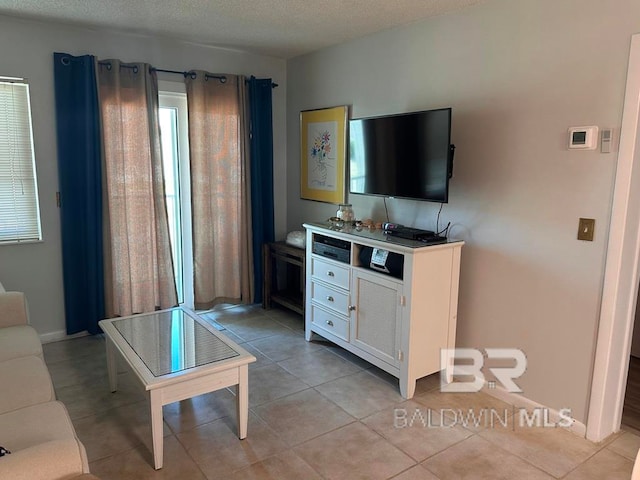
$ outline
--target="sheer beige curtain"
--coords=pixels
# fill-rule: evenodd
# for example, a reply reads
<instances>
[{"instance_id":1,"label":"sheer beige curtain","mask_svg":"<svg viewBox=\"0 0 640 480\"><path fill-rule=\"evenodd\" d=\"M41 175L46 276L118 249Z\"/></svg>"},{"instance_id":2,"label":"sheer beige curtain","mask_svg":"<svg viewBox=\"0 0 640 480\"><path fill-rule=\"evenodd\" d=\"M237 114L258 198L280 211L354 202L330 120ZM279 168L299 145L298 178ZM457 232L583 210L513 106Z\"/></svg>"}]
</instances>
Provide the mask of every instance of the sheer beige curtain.
<instances>
[{"instance_id":1,"label":"sheer beige curtain","mask_svg":"<svg viewBox=\"0 0 640 480\"><path fill-rule=\"evenodd\" d=\"M107 317L122 316L176 306L177 298L170 244L167 213L164 195L163 171L159 131L158 90L156 75L147 64L121 64L117 59L99 63L98 71L99 95L103 140L105 227L104 249L105 267L105 308Z\"/></svg>"},{"instance_id":2,"label":"sheer beige curtain","mask_svg":"<svg viewBox=\"0 0 640 480\"><path fill-rule=\"evenodd\" d=\"M250 245L250 191L248 187L249 175L248 120L245 81L244 76L226 75L215 75L197 71L186 78L189 125L189 137L191 172L195 308L206 309L220 303L251 303L253 299L253 280L250 274L253 260Z\"/></svg>"}]
</instances>

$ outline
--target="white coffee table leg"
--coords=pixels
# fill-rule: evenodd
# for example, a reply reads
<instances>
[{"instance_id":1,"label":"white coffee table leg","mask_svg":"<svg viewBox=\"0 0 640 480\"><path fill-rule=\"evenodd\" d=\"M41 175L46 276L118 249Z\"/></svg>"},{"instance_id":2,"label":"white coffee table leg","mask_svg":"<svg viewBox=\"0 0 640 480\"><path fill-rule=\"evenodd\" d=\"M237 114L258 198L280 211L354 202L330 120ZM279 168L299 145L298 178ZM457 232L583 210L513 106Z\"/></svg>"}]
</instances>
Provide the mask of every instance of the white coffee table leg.
<instances>
[{"instance_id":1,"label":"white coffee table leg","mask_svg":"<svg viewBox=\"0 0 640 480\"><path fill-rule=\"evenodd\" d=\"M163 468L163 424L162 401L161 391L157 390L150 390L149 394L151 422L152 446L154 461L154 466L156 470Z\"/></svg>"},{"instance_id":2,"label":"white coffee table leg","mask_svg":"<svg viewBox=\"0 0 640 480\"><path fill-rule=\"evenodd\" d=\"M236 388L236 400L238 424L238 434L240 439L244 439L247 435L248 415L248 365L239 366L239 382Z\"/></svg>"},{"instance_id":3,"label":"white coffee table leg","mask_svg":"<svg viewBox=\"0 0 640 480\"><path fill-rule=\"evenodd\" d=\"M115 392L117 389L117 367L116 348L113 343L111 339L107 336L106 341L106 346L107 364L109 383L111 392Z\"/></svg>"}]
</instances>

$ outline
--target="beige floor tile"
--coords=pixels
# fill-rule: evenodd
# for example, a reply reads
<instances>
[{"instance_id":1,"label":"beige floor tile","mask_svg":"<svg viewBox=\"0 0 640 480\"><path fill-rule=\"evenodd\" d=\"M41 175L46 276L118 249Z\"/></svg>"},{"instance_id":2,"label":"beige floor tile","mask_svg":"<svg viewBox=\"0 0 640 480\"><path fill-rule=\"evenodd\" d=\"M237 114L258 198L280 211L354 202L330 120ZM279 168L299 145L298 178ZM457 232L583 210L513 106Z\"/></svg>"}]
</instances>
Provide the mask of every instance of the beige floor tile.
<instances>
[{"instance_id":1,"label":"beige floor tile","mask_svg":"<svg viewBox=\"0 0 640 480\"><path fill-rule=\"evenodd\" d=\"M237 426L235 418L227 417L182 433L177 434L178 439L208 478L225 478L233 472L286 450L287 446L266 424L254 415L250 413L247 437L243 441L237 438Z\"/></svg>"},{"instance_id":2,"label":"beige floor tile","mask_svg":"<svg viewBox=\"0 0 640 480\"><path fill-rule=\"evenodd\" d=\"M415 465L413 460L379 435L360 423L356 422L311 440L295 448L295 452L325 478L336 479L364 479L368 480L387 479Z\"/></svg>"},{"instance_id":3,"label":"beige floor tile","mask_svg":"<svg viewBox=\"0 0 640 480\"><path fill-rule=\"evenodd\" d=\"M427 470L421 465L417 465L412 467L404 472L394 477L393 476L393 480L438 480L440 479Z\"/></svg>"},{"instance_id":4,"label":"beige floor tile","mask_svg":"<svg viewBox=\"0 0 640 480\"><path fill-rule=\"evenodd\" d=\"M76 419L99 414L111 409L140 402L147 399L145 391L131 373L118 374L118 388L116 392L111 392L107 376L99 376L91 382L76 384L60 388L55 384L56 395L58 399L64 403L72 419Z\"/></svg>"},{"instance_id":5,"label":"beige floor tile","mask_svg":"<svg viewBox=\"0 0 640 480\"><path fill-rule=\"evenodd\" d=\"M586 440L563 428L550 428L521 426L516 421L514 429L501 427L484 429L479 435L496 445L521 458L556 477L565 475L594 454L600 447Z\"/></svg>"},{"instance_id":6,"label":"beige floor tile","mask_svg":"<svg viewBox=\"0 0 640 480\"><path fill-rule=\"evenodd\" d=\"M370 368L366 369L369 373L379 378L384 381L390 385L395 389L399 391L399 381L397 377L373 365Z\"/></svg>"},{"instance_id":7,"label":"beige floor tile","mask_svg":"<svg viewBox=\"0 0 640 480\"><path fill-rule=\"evenodd\" d=\"M242 343L241 346L250 353L256 357L256 361L249 364L249 369L256 368L275 363L270 358L266 356L260 351L250 343Z\"/></svg>"},{"instance_id":8,"label":"beige floor tile","mask_svg":"<svg viewBox=\"0 0 640 480\"><path fill-rule=\"evenodd\" d=\"M235 321L226 325L226 330L234 334L246 342L250 342L259 339L282 333L291 333L291 330L279 323L264 315L261 315L241 320Z\"/></svg>"},{"instance_id":9,"label":"beige floor tile","mask_svg":"<svg viewBox=\"0 0 640 480\"><path fill-rule=\"evenodd\" d=\"M440 384L440 371L431 375L418 379L416 383L415 396L419 396L431 391L438 390L439 392Z\"/></svg>"},{"instance_id":10,"label":"beige floor tile","mask_svg":"<svg viewBox=\"0 0 640 480\"><path fill-rule=\"evenodd\" d=\"M164 438L163 468L156 471L153 467L153 455L144 447L138 447L110 457L90 463L90 471L102 480L118 480L129 479L144 480L148 479L185 480L206 480L206 478L195 463L187 454L185 450L173 436Z\"/></svg>"},{"instance_id":11,"label":"beige floor tile","mask_svg":"<svg viewBox=\"0 0 640 480\"><path fill-rule=\"evenodd\" d=\"M305 328L304 320L303 316L289 310L282 309L278 308L273 308L270 310L265 310L265 314L279 323L280 323L295 332L299 333L303 333Z\"/></svg>"},{"instance_id":12,"label":"beige floor tile","mask_svg":"<svg viewBox=\"0 0 640 480\"><path fill-rule=\"evenodd\" d=\"M197 312L201 316L210 319L219 324L225 327L230 324L249 319L263 317L264 315L263 311L260 307L252 305L240 305L236 306L226 305L220 305L212 310L204 312Z\"/></svg>"},{"instance_id":13,"label":"beige floor tile","mask_svg":"<svg viewBox=\"0 0 640 480\"><path fill-rule=\"evenodd\" d=\"M364 370L374 368L372 364L350 352L338 346L327 340L325 340L315 334L314 337L318 339L313 342L324 347L324 349L354 364L360 368Z\"/></svg>"},{"instance_id":14,"label":"beige floor tile","mask_svg":"<svg viewBox=\"0 0 640 480\"><path fill-rule=\"evenodd\" d=\"M428 419L429 412L424 406L414 401L410 400L395 405L363 419L363 423L373 429L394 445L419 462L471 436L472 432L458 425L451 427L442 426L439 422L433 423Z\"/></svg>"},{"instance_id":15,"label":"beige floor tile","mask_svg":"<svg viewBox=\"0 0 640 480\"><path fill-rule=\"evenodd\" d=\"M280 454L275 455L238 471L228 479L230 480L321 480L322 478L303 460L290 449Z\"/></svg>"},{"instance_id":16,"label":"beige floor tile","mask_svg":"<svg viewBox=\"0 0 640 480\"><path fill-rule=\"evenodd\" d=\"M640 448L640 436L628 432L624 432L612 442L607 445L607 448L631 460L635 460L636 457Z\"/></svg>"},{"instance_id":17,"label":"beige floor tile","mask_svg":"<svg viewBox=\"0 0 640 480\"><path fill-rule=\"evenodd\" d=\"M174 433L177 433L192 429L198 426L206 424L224 417L235 417L236 413L236 397L229 389L222 389L217 391L170 404L163 407L163 412L164 420Z\"/></svg>"},{"instance_id":18,"label":"beige floor tile","mask_svg":"<svg viewBox=\"0 0 640 480\"><path fill-rule=\"evenodd\" d=\"M479 408L477 409L488 408L498 410L506 409L511 413L513 409L512 406L494 397L482 392L468 393L444 393L439 391L439 389L433 389L421 395L416 395L414 398L416 401L432 408L439 408L460 409L465 410L471 408Z\"/></svg>"},{"instance_id":19,"label":"beige floor tile","mask_svg":"<svg viewBox=\"0 0 640 480\"><path fill-rule=\"evenodd\" d=\"M289 445L295 445L355 421L353 417L314 390L310 389L274 401L256 408L255 413L261 418L275 431L279 432L280 437Z\"/></svg>"},{"instance_id":20,"label":"beige floor tile","mask_svg":"<svg viewBox=\"0 0 640 480\"><path fill-rule=\"evenodd\" d=\"M403 400L397 388L365 370L350 376L340 378L315 387L321 393L356 418L362 418L399 403Z\"/></svg>"},{"instance_id":21,"label":"beige floor tile","mask_svg":"<svg viewBox=\"0 0 640 480\"><path fill-rule=\"evenodd\" d=\"M339 357L330 352L321 349L311 354L282 361L277 363L283 368L309 385L314 386L322 384L335 379L356 373L362 369L358 366Z\"/></svg>"},{"instance_id":22,"label":"beige floor tile","mask_svg":"<svg viewBox=\"0 0 640 480\"><path fill-rule=\"evenodd\" d=\"M238 336L226 328L220 332L229 339L234 342L238 344L243 346L244 349L246 344L247 343L245 339Z\"/></svg>"},{"instance_id":23,"label":"beige floor tile","mask_svg":"<svg viewBox=\"0 0 640 480\"><path fill-rule=\"evenodd\" d=\"M616 453L605 448L583 463L565 477L566 480L628 480L631 476L633 465L632 461Z\"/></svg>"},{"instance_id":24,"label":"beige floor tile","mask_svg":"<svg viewBox=\"0 0 640 480\"><path fill-rule=\"evenodd\" d=\"M93 383L98 376L107 376L107 367L106 355L103 344L103 349L92 354L87 355L74 361L70 359L57 361L57 362L48 363L48 368L53 382L56 388L60 388L80 384Z\"/></svg>"},{"instance_id":25,"label":"beige floor tile","mask_svg":"<svg viewBox=\"0 0 640 480\"><path fill-rule=\"evenodd\" d=\"M521 459L497 447L490 442L476 435L475 435L463 441L426 460L422 465L442 480L511 480L516 479L539 480L550 480L554 478Z\"/></svg>"},{"instance_id":26,"label":"beige floor tile","mask_svg":"<svg viewBox=\"0 0 640 480\"><path fill-rule=\"evenodd\" d=\"M150 418L148 402L144 401L134 404L115 408L99 414L73 421L77 435L86 448L89 461L94 461L127 451L142 444L151 452L151 435ZM163 424L165 437L171 434L170 428Z\"/></svg>"},{"instance_id":27,"label":"beige floor tile","mask_svg":"<svg viewBox=\"0 0 640 480\"><path fill-rule=\"evenodd\" d=\"M63 341L48 343L43 345L44 358L47 365L60 361L71 360L77 363L79 358L92 357L105 353L105 341L103 335L92 335Z\"/></svg>"},{"instance_id":28,"label":"beige floor tile","mask_svg":"<svg viewBox=\"0 0 640 480\"><path fill-rule=\"evenodd\" d=\"M265 355L274 361L277 362L297 357L302 357L317 351L323 347L313 342L307 342L302 335L299 335L284 327L282 327L285 331L276 335L249 342Z\"/></svg>"},{"instance_id":29,"label":"beige floor tile","mask_svg":"<svg viewBox=\"0 0 640 480\"><path fill-rule=\"evenodd\" d=\"M287 372L276 364L266 365L266 366L253 369L249 369L249 404L252 408L257 406L274 400L309 388L309 386L296 377Z\"/></svg>"}]
</instances>

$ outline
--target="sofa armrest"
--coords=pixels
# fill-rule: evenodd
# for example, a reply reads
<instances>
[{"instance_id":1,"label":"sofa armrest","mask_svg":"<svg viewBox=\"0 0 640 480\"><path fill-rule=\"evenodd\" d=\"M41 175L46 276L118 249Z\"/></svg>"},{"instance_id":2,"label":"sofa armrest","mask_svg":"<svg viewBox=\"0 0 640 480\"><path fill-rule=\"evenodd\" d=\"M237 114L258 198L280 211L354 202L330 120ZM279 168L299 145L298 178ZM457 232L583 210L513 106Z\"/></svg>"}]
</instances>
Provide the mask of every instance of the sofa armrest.
<instances>
[{"instance_id":1,"label":"sofa armrest","mask_svg":"<svg viewBox=\"0 0 640 480\"><path fill-rule=\"evenodd\" d=\"M21 292L4 292L0 294L0 327L5 327L19 325L28 324L28 312L25 294Z\"/></svg>"},{"instance_id":2,"label":"sofa armrest","mask_svg":"<svg viewBox=\"0 0 640 480\"><path fill-rule=\"evenodd\" d=\"M76 439L63 439L50 441L9 454L0 458L0 478L16 480L49 480L66 479L89 472L87 467L82 462L81 445ZM7 448L11 449L10 444L6 444Z\"/></svg>"}]
</instances>

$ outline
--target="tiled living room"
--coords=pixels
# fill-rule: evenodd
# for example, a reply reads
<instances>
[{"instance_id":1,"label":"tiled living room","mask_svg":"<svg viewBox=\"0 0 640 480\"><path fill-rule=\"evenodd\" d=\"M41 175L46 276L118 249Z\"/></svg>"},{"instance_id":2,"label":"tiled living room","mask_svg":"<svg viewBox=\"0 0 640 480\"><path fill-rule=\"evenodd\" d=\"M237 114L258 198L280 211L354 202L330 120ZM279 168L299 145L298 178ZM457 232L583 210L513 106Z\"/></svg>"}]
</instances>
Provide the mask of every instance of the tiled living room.
<instances>
[{"instance_id":1,"label":"tiled living room","mask_svg":"<svg viewBox=\"0 0 640 480\"><path fill-rule=\"evenodd\" d=\"M47 344L43 348L58 398L66 405L79 437L86 448L91 472L103 480L160 478L175 479L435 479L628 479L640 444L640 437L625 430L601 444L594 444L563 429L517 427L514 419L486 423L488 417L481 417L483 411L512 412L512 407L484 393L464 394L440 394L437 374L418 381L415 398L406 401L399 395L397 380L348 352L321 340L305 342L302 317L287 310L227 306L201 314L223 329L223 333L254 355L257 361L249 366L249 431L245 440L238 440L233 388L164 406L165 461L163 470L154 471L150 442L148 403L142 390L123 365L119 368L119 391L110 394L107 374L104 336L100 335ZM401 421L404 411L410 416L420 412L412 424ZM476 413L475 421L467 416L470 408ZM438 415L447 411L444 421ZM427 422L427 411L434 413Z\"/></svg>"},{"instance_id":2,"label":"tiled living room","mask_svg":"<svg viewBox=\"0 0 640 480\"><path fill-rule=\"evenodd\" d=\"M628 419L638 416L640 344L639 272L640 190L640 1L548 0L323 0L185 0L178 2L103 0L0 0L0 283L0 350L0 480L73 480L158 478L385 479L640 479L640 433ZM445 393L437 375L454 346L472 352L475 366L507 351L496 371L518 372L497 382L485 371L485 389L475 393ZM284 277L297 287L298 311L259 308L264 279ZM290 234L306 239L284 270L263 265L265 248L281 259ZM181 323L164 309L178 305L200 312ZM292 279L291 266L307 272Z\"/></svg>"}]
</instances>

